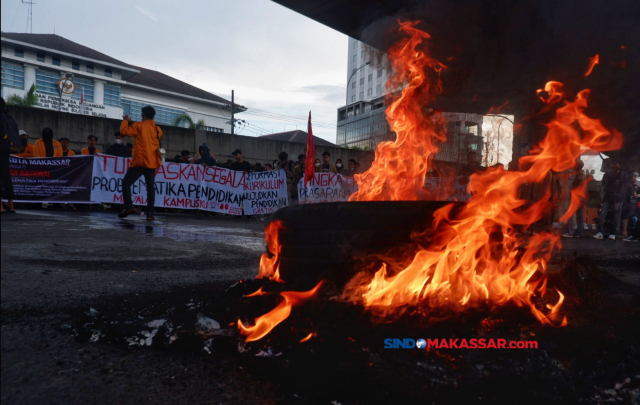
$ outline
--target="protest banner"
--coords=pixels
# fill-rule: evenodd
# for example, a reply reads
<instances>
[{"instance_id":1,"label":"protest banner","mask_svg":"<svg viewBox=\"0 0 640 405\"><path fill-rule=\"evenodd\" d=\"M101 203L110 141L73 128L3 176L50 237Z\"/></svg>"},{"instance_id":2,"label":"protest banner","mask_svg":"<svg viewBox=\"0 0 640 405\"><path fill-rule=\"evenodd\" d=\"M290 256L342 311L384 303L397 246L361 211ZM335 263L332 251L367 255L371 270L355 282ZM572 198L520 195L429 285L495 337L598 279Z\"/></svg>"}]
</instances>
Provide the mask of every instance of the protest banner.
<instances>
[{"instance_id":1,"label":"protest banner","mask_svg":"<svg viewBox=\"0 0 640 405\"><path fill-rule=\"evenodd\" d=\"M245 214L249 215L274 212L280 207L289 205L286 184L286 173L282 170L269 172L245 173L218 167L176 163L166 163L157 169L155 179L156 207L187 209L198 209L237 215ZM114 203L123 203L122 188L122 180L129 166L130 159L107 155L100 155L95 157L91 187L91 201ZM146 205L146 183L142 176L132 185L132 196L134 205Z\"/></svg>"},{"instance_id":2,"label":"protest banner","mask_svg":"<svg viewBox=\"0 0 640 405\"><path fill-rule=\"evenodd\" d=\"M310 180L305 188L304 182L304 178L299 181L297 186L298 190L299 202L301 204L327 202L331 202L348 201L350 195L359 189L353 177L347 177L336 173L318 172Z\"/></svg>"},{"instance_id":3,"label":"protest banner","mask_svg":"<svg viewBox=\"0 0 640 405\"><path fill-rule=\"evenodd\" d=\"M80 156L49 158L31 158L27 159L15 156L9 156L9 167L15 195L14 202L49 202L72 203L86 203L90 201L91 193L91 174L94 161L93 156Z\"/></svg>"}]
</instances>

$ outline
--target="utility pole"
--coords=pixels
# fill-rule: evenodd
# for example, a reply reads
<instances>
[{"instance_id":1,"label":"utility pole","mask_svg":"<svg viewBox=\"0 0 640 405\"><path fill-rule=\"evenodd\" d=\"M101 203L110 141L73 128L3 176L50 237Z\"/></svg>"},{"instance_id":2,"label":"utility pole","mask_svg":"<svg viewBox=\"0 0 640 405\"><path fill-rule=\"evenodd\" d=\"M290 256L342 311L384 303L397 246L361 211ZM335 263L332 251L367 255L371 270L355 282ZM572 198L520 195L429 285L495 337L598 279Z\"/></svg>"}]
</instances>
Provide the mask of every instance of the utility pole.
<instances>
[{"instance_id":1,"label":"utility pole","mask_svg":"<svg viewBox=\"0 0 640 405\"><path fill-rule=\"evenodd\" d=\"M235 118L234 117L234 90L232 90L231 105L231 135L234 135Z\"/></svg>"}]
</instances>

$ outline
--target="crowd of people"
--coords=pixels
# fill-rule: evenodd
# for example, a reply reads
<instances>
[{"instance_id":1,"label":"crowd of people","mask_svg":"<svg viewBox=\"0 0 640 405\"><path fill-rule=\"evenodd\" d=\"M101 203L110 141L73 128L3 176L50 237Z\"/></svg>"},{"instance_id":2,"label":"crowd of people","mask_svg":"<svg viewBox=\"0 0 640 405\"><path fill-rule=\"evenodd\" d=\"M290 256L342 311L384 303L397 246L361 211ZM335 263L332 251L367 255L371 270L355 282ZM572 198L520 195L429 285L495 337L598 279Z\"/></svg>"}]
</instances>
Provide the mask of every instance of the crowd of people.
<instances>
[{"instance_id":1,"label":"crowd of people","mask_svg":"<svg viewBox=\"0 0 640 405\"><path fill-rule=\"evenodd\" d=\"M141 175L145 177L148 193L146 215L148 220L153 220L155 171L161 164L162 150L160 146L163 131L154 123L155 111L150 105L141 109L142 122L132 122L128 116L124 116L119 131L114 134L114 144L106 148L105 154L133 159L123 181L124 210L118 216L125 217L136 211L132 204L131 186ZM601 208L595 222L598 228L594 238L615 240L617 234L622 235L625 241L637 242L640 234L640 224L638 220L640 213L640 185L637 172L623 172L619 162L614 162L603 176L600 199ZM32 144L26 131L17 129L17 125L8 112L2 99L2 126L4 137L2 143L2 184L4 196L8 201L8 209L2 203L2 212L16 212L13 203L13 189L9 169L9 155L13 154L24 158L39 157L61 157L77 155L74 151L69 149L69 139L64 137L56 139L51 127L45 127L36 141ZM518 191L520 199L529 201L525 208L542 199L548 199L547 210L543 218L529 228L529 232L555 232L554 223L561 202L573 190L584 186L584 182L591 181L581 159L577 159L574 169L561 173L549 172L542 182L523 185ZM294 201L298 198L296 185L304 177L306 168L306 154L300 154L295 161L290 159L287 152L280 152L277 159L267 163L251 163L245 160L241 150L237 149L232 152L233 158L220 163L209 147L204 142L192 158L190 150L184 150L172 160L176 163L223 167L234 171L257 172L283 169L286 173L289 197ZM341 158L332 161L330 152L324 151L321 159L315 159L313 171L334 173L349 176L360 173L360 164L353 159L348 159L346 168ZM575 213L566 224L562 224L564 238L582 237L585 222L584 209L587 201L583 200ZM467 176L486 170L480 163L475 152L471 150L467 157L467 163L457 170L457 175ZM86 146L78 153L82 155L92 155L104 153L97 148L98 136L88 135ZM9 135L14 130L20 137L17 146L10 142ZM440 177L439 171L431 169L426 177ZM510 164L509 170L527 169ZM132 137L134 142L125 144L124 137ZM567 180L563 190L560 178Z\"/></svg>"}]
</instances>

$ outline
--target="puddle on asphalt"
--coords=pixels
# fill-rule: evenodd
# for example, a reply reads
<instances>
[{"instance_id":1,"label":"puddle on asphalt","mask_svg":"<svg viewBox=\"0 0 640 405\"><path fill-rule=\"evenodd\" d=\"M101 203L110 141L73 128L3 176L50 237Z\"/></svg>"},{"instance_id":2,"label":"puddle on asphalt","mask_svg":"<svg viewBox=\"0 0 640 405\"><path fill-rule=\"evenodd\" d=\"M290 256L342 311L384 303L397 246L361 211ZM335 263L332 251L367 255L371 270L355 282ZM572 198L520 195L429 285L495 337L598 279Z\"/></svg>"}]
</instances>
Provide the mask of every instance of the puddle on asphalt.
<instances>
[{"instance_id":1,"label":"puddle on asphalt","mask_svg":"<svg viewBox=\"0 0 640 405\"><path fill-rule=\"evenodd\" d=\"M155 237L167 237L178 241L195 242L220 243L234 246L238 246L261 252L265 252L265 242L262 236L251 236L257 233L247 229L197 225L164 223L160 221L147 222L144 218L116 219L96 216L86 216L87 222L79 226L91 229L118 229L134 231ZM36 215L55 216L61 218L66 216L52 213L37 213L23 212L29 214Z\"/></svg>"}]
</instances>

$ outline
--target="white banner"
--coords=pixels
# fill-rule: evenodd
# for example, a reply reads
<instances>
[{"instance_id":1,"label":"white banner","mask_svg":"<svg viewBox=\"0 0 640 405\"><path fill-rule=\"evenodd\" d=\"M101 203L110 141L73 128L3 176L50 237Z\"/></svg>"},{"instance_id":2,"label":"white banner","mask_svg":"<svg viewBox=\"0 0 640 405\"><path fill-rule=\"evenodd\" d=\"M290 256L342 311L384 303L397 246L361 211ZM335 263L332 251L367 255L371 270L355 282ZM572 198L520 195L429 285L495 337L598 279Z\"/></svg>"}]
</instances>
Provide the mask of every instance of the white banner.
<instances>
[{"instance_id":1,"label":"white banner","mask_svg":"<svg viewBox=\"0 0 640 405\"><path fill-rule=\"evenodd\" d=\"M241 215L243 210L245 215L261 214L274 212L279 208L288 205L286 174L284 170L267 172L245 173L218 167L208 167L192 164L166 163L156 170L155 183L155 207L190 209L199 209L237 215ZM129 166L130 158L125 158L107 155L97 155L94 160L91 191L91 200L95 202L116 203L124 203L122 192L122 180ZM143 176L132 185L132 197L134 205L146 205L146 184Z\"/></svg>"},{"instance_id":2,"label":"white banner","mask_svg":"<svg viewBox=\"0 0 640 405\"><path fill-rule=\"evenodd\" d=\"M348 201L350 195L358 190L358 186L353 177L347 177L336 173L318 172L308 183L306 188L304 185L304 177L300 180L297 186L298 196L300 204L313 203Z\"/></svg>"},{"instance_id":3,"label":"white banner","mask_svg":"<svg viewBox=\"0 0 640 405\"><path fill-rule=\"evenodd\" d=\"M299 181L297 187L300 204L313 203L348 201L350 195L358 190L358 186L353 177L348 177L333 173L315 173L315 177L304 188L304 178ZM425 178L424 190L429 194L429 200L440 201L466 201L472 196L467 191L467 187L469 180L469 176L458 176L450 179L444 178Z\"/></svg>"}]
</instances>

